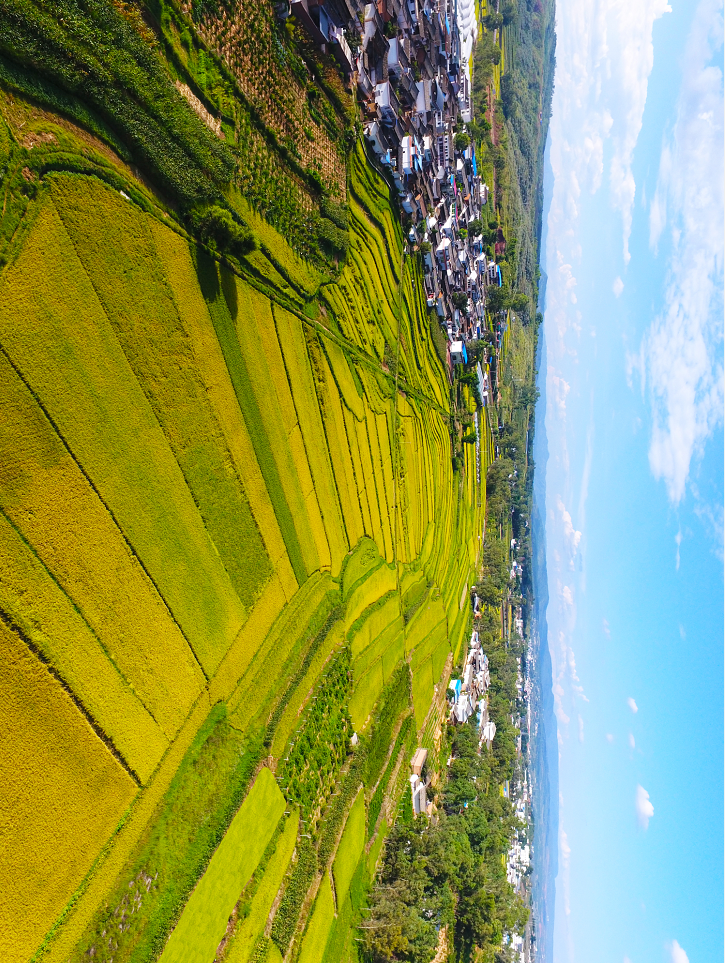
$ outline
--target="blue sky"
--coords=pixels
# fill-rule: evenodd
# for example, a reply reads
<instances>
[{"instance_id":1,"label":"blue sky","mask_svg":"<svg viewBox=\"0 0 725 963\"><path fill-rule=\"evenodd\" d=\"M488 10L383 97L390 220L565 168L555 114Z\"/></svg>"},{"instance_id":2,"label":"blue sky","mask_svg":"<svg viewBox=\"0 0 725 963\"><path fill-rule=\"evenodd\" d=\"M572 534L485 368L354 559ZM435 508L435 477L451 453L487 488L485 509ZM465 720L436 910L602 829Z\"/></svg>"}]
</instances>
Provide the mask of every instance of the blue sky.
<instances>
[{"instance_id":1,"label":"blue sky","mask_svg":"<svg viewBox=\"0 0 725 963\"><path fill-rule=\"evenodd\" d=\"M548 277L545 328L547 349L546 426L550 455L546 471L547 557L550 597L548 617L560 753L560 822L554 958L558 963L612 961L616 963L694 963L723 960L723 216L723 10L718 0L557 0L557 73L549 140L553 180L544 263Z\"/></svg>"}]
</instances>

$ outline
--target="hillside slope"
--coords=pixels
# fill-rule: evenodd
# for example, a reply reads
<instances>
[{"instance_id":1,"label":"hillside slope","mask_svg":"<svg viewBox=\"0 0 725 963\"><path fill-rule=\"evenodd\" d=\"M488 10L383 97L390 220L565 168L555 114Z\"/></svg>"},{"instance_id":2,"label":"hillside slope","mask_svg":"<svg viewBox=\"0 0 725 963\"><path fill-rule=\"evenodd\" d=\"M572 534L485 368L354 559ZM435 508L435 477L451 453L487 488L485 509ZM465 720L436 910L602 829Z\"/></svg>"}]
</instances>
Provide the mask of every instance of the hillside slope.
<instances>
[{"instance_id":1,"label":"hillside slope","mask_svg":"<svg viewBox=\"0 0 725 963\"><path fill-rule=\"evenodd\" d=\"M6 960L153 960L177 921L198 935L200 960L211 960L239 896L247 893L260 922L249 932L263 944L268 873L288 883L272 937L278 953L300 938L314 892L334 863L336 920L374 861L387 825L375 818L348 832L361 784L368 800L413 731L435 729L434 689L465 634L485 508L473 445L466 445L463 471L452 471L448 376L434 348L416 262L407 259L387 188L356 147L348 181L350 248L346 265L333 281L299 259L270 225L245 212L261 243L242 263L225 260L191 238L140 178L90 132L13 91L2 93L6 255L0 278L0 598L3 707L0 951ZM198 927L188 897L206 866L219 921ZM222 853L241 814L258 845L244 860ZM301 835L289 871L289 825L299 812L313 839ZM261 762L278 777L259 804ZM485 417L481 477L493 448ZM414 721L395 738L410 703ZM172 939L162 959L193 959L175 952ZM230 960L249 957L232 942ZM351 755L353 730L363 739Z\"/></svg>"}]
</instances>

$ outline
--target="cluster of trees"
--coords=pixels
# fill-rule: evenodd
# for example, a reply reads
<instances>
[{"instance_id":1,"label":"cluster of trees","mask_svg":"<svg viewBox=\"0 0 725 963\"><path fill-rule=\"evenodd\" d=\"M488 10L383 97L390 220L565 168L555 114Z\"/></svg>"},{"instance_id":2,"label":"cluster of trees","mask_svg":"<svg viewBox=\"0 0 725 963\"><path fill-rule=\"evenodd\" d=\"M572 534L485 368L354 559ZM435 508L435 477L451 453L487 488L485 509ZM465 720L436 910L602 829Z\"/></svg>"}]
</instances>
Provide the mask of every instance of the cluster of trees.
<instances>
[{"instance_id":1,"label":"cluster of trees","mask_svg":"<svg viewBox=\"0 0 725 963\"><path fill-rule=\"evenodd\" d=\"M190 225L200 239L212 249L239 259L248 254L256 248L256 239L247 226L243 224L239 218L234 216L230 210L219 205L213 205L204 209L195 209L190 216Z\"/></svg>"},{"instance_id":2,"label":"cluster of trees","mask_svg":"<svg viewBox=\"0 0 725 963\"><path fill-rule=\"evenodd\" d=\"M386 844L382 872L371 893L362 927L364 952L368 960L380 963L393 960L427 963L435 956L439 927L446 926L456 952L466 959L476 945L493 960L502 952L502 933L524 927L529 912L507 883L501 859L518 824L509 801L500 796L500 782L511 775L515 748L513 737L505 738L509 708L499 714L503 737L491 752L478 753L478 732L474 718L467 725L449 730L454 758L442 799L442 810L434 821L399 818ZM492 691L494 675L500 692L493 697L505 701L515 680L516 662L504 652L492 669Z\"/></svg>"}]
</instances>

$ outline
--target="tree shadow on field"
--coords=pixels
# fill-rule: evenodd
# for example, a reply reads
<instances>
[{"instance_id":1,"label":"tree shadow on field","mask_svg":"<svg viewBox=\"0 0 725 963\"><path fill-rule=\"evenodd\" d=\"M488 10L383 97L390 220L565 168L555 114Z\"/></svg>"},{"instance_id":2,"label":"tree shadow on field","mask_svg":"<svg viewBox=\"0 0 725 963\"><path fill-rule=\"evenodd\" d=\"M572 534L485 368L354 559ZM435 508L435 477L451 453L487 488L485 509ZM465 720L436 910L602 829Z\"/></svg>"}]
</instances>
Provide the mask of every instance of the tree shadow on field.
<instances>
[{"instance_id":1,"label":"tree shadow on field","mask_svg":"<svg viewBox=\"0 0 725 963\"><path fill-rule=\"evenodd\" d=\"M238 313L238 297L236 281L233 273L222 266L220 271L221 277L221 285L225 298L229 312L234 322L236 322Z\"/></svg>"},{"instance_id":2,"label":"tree shadow on field","mask_svg":"<svg viewBox=\"0 0 725 963\"><path fill-rule=\"evenodd\" d=\"M199 285L204 298L208 304L212 304L218 299L220 292L218 265L215 259L210 255L208 251L199 244L191 244L190 247Z\"/></svg>"},{"instance_id":3,"label":"tree shadow on field","mask_svg":"<svg viewBox=\"0 0 725 963\"><path fill-rule=\"evenodd\" d=\"M236 322L239 308L237 287L233 273L223 264L219 263L202 245L192 245L191 250L199 285L207 304L215 304L222 293L231 319Z\"/></svg>"}]
</instances>

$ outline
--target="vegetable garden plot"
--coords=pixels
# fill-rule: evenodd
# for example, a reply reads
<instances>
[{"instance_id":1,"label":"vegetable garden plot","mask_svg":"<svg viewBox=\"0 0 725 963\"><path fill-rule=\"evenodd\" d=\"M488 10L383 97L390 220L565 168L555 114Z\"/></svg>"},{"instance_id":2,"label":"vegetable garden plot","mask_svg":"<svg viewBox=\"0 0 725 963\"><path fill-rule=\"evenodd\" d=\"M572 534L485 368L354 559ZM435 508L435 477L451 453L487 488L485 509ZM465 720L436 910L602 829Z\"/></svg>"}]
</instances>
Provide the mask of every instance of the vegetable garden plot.
<instances>
[{"instance_id":1,"label":"vegetable garden plot","mask_svg":"<svg viewBox=\"0 0 725 963\"><path fill-rule=\"evenodd\" d=\"M363 792L359 792L349 812L343 832L333 864L333 875L335 886L335 892L338 908L341 907L347 895L351 881L363 852L366 833L366 812L365 801Z\"/></svg>"},{"instance_id":2,"label":"vegetable garden plot","mask_svg":"<svg viewBox=\"0 0 725 963\"><path fill-rule=\"evenodd\" d=\"M321 953L326 943L334 918L334 904L332 890L329 876L326 872L319 888L310 919L302 943L300 954L298 959L299 963L320 963Z\"/></svg>"}]
</instances>

